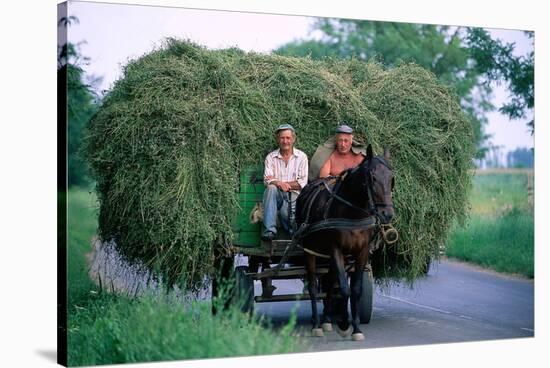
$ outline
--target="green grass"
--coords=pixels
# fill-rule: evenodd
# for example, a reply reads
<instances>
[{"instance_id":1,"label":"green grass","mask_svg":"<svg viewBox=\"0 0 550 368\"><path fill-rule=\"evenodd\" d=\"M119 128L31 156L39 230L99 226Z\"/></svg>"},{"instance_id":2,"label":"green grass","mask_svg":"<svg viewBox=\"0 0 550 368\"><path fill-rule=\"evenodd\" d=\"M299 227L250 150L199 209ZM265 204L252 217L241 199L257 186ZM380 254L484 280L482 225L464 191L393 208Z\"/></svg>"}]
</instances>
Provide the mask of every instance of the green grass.
<instances>
[{"instance_id":1,"label":"green grass","mask_svg":"<svg viewBox=\"0 0 550 368\"><path fill-rule=\"evenodd\" d=\"M97 204L95 195L83 189L69 189L67 196L68 209L67 216L67 224L68 230L67 234L68 280L68 293L69 307L73 308L88 301L90 296L97 292L97 289L88 276L87 271L89 267L86 257L92 250L91 240L95 233L97 228Z\"/></svg>"},{"instance_id":2,"label":"green grass","mask_svg":"<svg viewBox=\"0 0 550 368\"><path fill-rule=\"evenodd\" d=\"M502 272L519 274L530 278L534 278L534 211L528 200L528 171L519 171L511 172L503 171L486 174L479 174L475 176L471 202L472 209L470 218L465 227L455 226L450 236L446 251L447 256L478 264Z\"/></svg>"},{"instance_id":3,"label":"green grass","mask_svg":"<svg viewBox=\"0 0 550 368\"><path fill-rule=\"evenodd\" d=\"M277 333L265 328L265 323L254 316L249 318L235 309L213 316L210 310L210 304L197 302L185 307L175 297L161 298L157 297L144 297L134 301L124 298L116 298L107 303L96 303L90 308L79 311L76 317L80 322L77 331L72 332L73 344L78 346L78 351L70 351L71 365L90 365L189 359L283 353L295 351L297 346L296 339L293 335L294 321Z\"/></svg>"},{"instance_id":4,"label":"green grass","mask_svg":"<svg viewBox=\"0 0 550 368\"><path fill-rule=\"evenodd\" d=\"M236 307L212 316L210 301L184 304L174 296L162 293L162 297L149 295L135 299L109 294L101 290L89 279L86 255L91 251L91 240L96 231L96 196L81 189L71 189L68 194L68 291L69 295L68 316L68 361L70 366L190 359L284 353L297 351L302 348L302 342L294 335L295 315L291 313L288 325L277 331L270 330L268 321L240 313Z\"/></svg>"},{"instance_id":5,"label":"green grass","mask_svg":"<svg viewBox=\"0 0 550 368\"><path fill-rule=\"evenodd\" d=\"M450 244L447 250L447 255L453 257L485 266L501 272L515 273L534 278L534 253L533 249L534 239L534 229L533 217L515 209L497 218L489 217L485 218L478 216L473 216L466 228L455 229L452 235Z\"/></svg>"}]
</instances>

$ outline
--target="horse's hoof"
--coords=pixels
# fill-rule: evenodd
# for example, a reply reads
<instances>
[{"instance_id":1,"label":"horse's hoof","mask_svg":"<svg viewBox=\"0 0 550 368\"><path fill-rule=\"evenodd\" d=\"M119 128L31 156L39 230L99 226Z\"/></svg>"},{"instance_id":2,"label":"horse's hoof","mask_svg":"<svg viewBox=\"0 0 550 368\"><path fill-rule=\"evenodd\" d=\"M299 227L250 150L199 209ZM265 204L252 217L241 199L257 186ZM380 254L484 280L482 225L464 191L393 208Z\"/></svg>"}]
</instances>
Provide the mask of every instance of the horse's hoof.
<instances>
[{"instance_id":1,"label":"horse's hoof","mask_svg":"<svg viewBox=\"0 0 550 368\"><path fill-rule=\"evenodd\" d=\"M363 333L355 333L351 335L352 341L361 341L365 339L365 337Z\"/></svg>"},{"instance_id":2,"label":"horse's hoof","mask_svg":"<svg viewBox=\"0 0 550 368\"><path fill-rule=\"evenodd\" d=\"M337 324L337 332L341 337L346 338L350 336L353 330L351 324L346 330L342 330Z\"/></svg>"},{"instance_id":3,"label":"horse's hoof","mask_svg":"<svg viewBox=\"0 0 550 368\"><path fill-rule=\"evenodd\" d=\"M324 337L323 329L319 328L313 328L311 332L313 337Z\"/></svg>"},{"instance_id":4,"label":"horse's hoof","mask_svg":"<svg viewBox=\"0 0 550 368\"><path fill-rule=\"evenodd\" d=\"M322 326L322 330L325 332L331 332L333 331L332 324L330 323L323 323Z\"/></svg>"}]
</instances>

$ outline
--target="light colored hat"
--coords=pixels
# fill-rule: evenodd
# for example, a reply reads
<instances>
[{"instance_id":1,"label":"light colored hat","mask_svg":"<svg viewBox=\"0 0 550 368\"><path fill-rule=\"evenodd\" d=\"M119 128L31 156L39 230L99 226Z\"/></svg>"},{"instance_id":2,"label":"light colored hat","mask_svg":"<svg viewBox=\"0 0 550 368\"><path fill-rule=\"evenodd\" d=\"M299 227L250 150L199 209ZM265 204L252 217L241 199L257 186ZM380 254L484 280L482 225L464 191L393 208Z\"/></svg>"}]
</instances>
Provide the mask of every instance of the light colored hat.
<instances>
[{"instance_id":1,"label":"light colored hat","mask_svg":"<svg viewBox=\"0 0 550 368\"><path fill-rule=\"evenodd\" d=\"M278 126L278 127L275 131L275 133L279 132L281 130L292 130L290 131L295 132L295 130L292 125L288 124L282 124Z\"/></svg>"},{"instance_id":2,"label":"light colored hat","mask_svg":"<svg viewBox=\"0 0 550 368\"><path fill-rule=\"evenodd\" d=\"M347 125L343 124L337 127L335 131L337 133L345 133L349 134L353 133L353 129Z\"/></svg>"}]
</instances>

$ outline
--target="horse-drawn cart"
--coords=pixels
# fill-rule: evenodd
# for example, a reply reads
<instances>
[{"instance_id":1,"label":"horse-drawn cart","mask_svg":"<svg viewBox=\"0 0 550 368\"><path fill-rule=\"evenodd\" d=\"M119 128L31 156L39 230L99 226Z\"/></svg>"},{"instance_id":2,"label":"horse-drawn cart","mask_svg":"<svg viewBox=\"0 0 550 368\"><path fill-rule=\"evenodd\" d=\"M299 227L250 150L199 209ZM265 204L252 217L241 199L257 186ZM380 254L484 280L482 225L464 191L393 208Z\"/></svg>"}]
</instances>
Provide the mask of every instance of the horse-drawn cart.
<instances>
[{"instance_id":1,"label":"horse-drawn cart","mask_svg":"<svg viewBox=\"0 0 550 368\"><path fill-rule=\"evenodd\" d=\"M260 239L261 229L261 223L253 219L254 210L262 201L264 189L262 168L255 167L244 170L241 174L238 194L240 208L234 226L235 240L229 248L224 263L224 269L222 273L228 274L233 271L235 286L233 295L241 304L243 311L251 311L255 303L286 301L309 300L309 294L305 286L302 292L289 294L279 293L272 284L274 280L304 280L306 275L305 260L305 254L303 249L292 244L291 238L285 230L280 230L276 238L270 241ZM363 274L362 291L359 310L361 323L370 323L373 307L373 278L371 268L368 264ZM329 273L329 260L321 257L317 260L316 274L320 281L318 285L326 287L337 287L323 282L323 277ZM236 255L248 259L248 265L239 265L233 268L233 259ZM259 281L262 285L261 294L255 296L254 281ZM346 262L346 271L353 271L353 260L348 258ZM324 300L326 294L323 290L319 290L318 298ZM336 299L339 292L333 292ZM216 293L216 285L213 292Z\"/></svg>"}]
</instances>

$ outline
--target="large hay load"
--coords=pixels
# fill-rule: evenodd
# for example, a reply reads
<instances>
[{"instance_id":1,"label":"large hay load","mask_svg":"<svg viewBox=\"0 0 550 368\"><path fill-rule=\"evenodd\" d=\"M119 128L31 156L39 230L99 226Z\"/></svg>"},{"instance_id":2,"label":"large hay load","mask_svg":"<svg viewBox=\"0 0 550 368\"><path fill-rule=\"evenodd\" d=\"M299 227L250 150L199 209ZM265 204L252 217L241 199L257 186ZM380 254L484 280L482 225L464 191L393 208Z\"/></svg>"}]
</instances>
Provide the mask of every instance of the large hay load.
<instances>
[{"instance_id":1,"label":"large hay load","mask_svg":"<svg viewBox=\"0 0 550 368\"><path fill-rule=\"evenodd\" d=\"M102 106L89 124L86 140L86 152L95 179L100 203L99 234L103 240L114 240L120 253L130 261L142 263L170 283L181 282L190 287L198 287L212 270L214 247L232 243L232 222L238 209L237 193L239 173L246 166L262 164L266 154L275 147L273 128L283 122L292 122L298 133L297 147L311 156L317 146L328 138L339 121L346 121L355 128L359 138L373 145L377 153L386 145L392 149L392 161L397 179L395 202L400 240L395 247L378 256L378 264L385 262L379 277L402 276L413 278L419 275L426 261L444 241L453 219L464 217L471 162L474 150L471 128L453 96L430 74L416 66L404 66L386 71L379 64L354 61L333 61L317 62L307 59L248 53L235 49L211 51L188 42L169 40L163 48L128 64L122 77L105 98Z\"/></svg>"}]
</instances>

